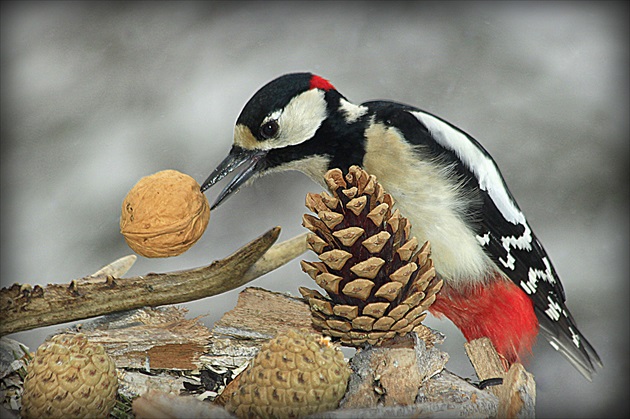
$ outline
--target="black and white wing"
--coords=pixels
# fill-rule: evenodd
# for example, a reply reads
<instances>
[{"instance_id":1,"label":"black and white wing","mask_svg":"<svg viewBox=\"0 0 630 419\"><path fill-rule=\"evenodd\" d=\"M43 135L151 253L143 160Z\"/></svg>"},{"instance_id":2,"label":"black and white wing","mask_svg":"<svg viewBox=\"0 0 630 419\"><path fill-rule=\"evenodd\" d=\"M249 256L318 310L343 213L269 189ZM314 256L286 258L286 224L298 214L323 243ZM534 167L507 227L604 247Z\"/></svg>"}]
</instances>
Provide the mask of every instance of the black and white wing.
<instances>
[{"instance_id":1,"label":"black and white wing","mask_svg":"<svg viewBox=\"0 0 630 419\"><path fill-rule=\"evenodd\" d=\"M448 153L470 181L474 180L477 185L467 185L478 189L481 197L480 219L473 223L479 243L501 271L520 287L532 300L542 333L554 348L562 353L586 378L590 379L594 371L594 364L601 366L601 361L592 346L577 328L573 319L565 304L565 294L559 278L546 252L534 234L508 188L495 162L486 150L472 137L456 127L435 116L416 109L407 111L415 116L428 131L434 141Z\"/></svg>"}]
</instances>

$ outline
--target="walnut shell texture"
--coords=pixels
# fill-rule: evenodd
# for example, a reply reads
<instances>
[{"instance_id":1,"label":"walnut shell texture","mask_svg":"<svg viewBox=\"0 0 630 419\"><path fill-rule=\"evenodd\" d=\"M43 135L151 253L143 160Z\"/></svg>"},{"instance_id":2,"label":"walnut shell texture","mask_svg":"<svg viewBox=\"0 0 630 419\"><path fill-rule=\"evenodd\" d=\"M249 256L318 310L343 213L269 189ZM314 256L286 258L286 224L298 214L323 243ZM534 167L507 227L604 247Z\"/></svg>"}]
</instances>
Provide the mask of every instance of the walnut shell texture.
<instances>
[{"instance_id":1,"label":"walnut shell texture","mask_svg":"<svg viewBox=\"0 0 630 419\"><path fill-rule=\"evenodd\" d=\"M204 233L210 219L210 207L206 197L200 190L200 186L192 177L174 170L164 170L143 178L131 189L123 201L120 222L120 230L129 246L138 254L150 258L178 256L194 245Z\"/></svg>"}]
</instances>

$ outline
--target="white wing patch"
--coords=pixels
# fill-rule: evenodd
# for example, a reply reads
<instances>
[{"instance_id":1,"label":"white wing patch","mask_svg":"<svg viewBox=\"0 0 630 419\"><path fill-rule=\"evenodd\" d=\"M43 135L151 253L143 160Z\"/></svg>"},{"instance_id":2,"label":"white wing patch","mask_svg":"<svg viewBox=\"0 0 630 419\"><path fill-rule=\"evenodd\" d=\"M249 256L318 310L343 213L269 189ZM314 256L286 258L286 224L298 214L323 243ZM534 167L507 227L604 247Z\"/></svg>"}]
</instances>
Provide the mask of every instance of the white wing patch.
<instances>
[{"instance_id":1,"label":"white wing patch","mask_svg":"<svg viewBox=\"0 0 630 419\"><path fill-rule=\"evenodd\" d=\"M507 254L505 259L499 257L499 261L507 268L514 270L515 268L514 263L516 260L511 254L511 248L517 248L521 250L531 250L531 239L532 241L531 231L527 223L523 224L524 228L523 234L519 237L511 236L507 236L501 237L501 241L504 249L506 250Z\"/></svg>"},{"instance_id":2,"label":"white wing patch","mask_svg":"<svg viewBox=\"0 0 630 419\"><path fill-rule=\"evenodd\" d=\"M462 133L434 116L421 112L412 112L412 114L425 125L438 143L444 147L454 152L476 177L482 190L487 192L505 219L514 224L520 224L527 225L524 215L516 206L506 190L500 174L493 161L480 149Z\"/></svg>"},{"instance_id":3,"label":"white wing patch","mask_svg":"<svg viewBox=\"0 0 630 419\"><path fill-rule=\"evenodd\" d=\"M574 331L572 327L568 327L569 331L571 334L572 342L573 342L575 346L579 348L581 346L581 342L580 335Z\"/></svg>"},{"instance_id":4,"label":"white wing patch","mask_svg":"<svg viewBox=\"0 0 630 419\"><path fill-rule=\"evenodd\" d=\"M547 299L549 304L547 309L545 311L546 315L551 319L555 321L557 321L560 319L560 315L562 311L560 304L559 304L550 297L552 296L548 296Z\"/></svg>"},{"instance_id":5,"label":"white wing patch","mask_svg":"<svg viewBox=\"0 0 630 419\"><path fill-rule=\"evenodd\" d=\"M487 232L482 236L477 235L476 237L478 241L481 246L487 246L490 242L490 232Z\"/></svg>"},{"instance_id":6,"label":"white wing patch","mask_svg":"<svg viewBox=\"0 0 630 419\"><path fill-rule=\"evenodd\" d=\"M532 295L536 293L538 285L538 281L541 279L552 284L554 284L556 281L553 275L549 261L547 257L541 258L545 266L545 270L544 271L533 268L530 267L528 274L528 282L521 281L520 285L528 294Z\"/></svg>"}]
</instances>

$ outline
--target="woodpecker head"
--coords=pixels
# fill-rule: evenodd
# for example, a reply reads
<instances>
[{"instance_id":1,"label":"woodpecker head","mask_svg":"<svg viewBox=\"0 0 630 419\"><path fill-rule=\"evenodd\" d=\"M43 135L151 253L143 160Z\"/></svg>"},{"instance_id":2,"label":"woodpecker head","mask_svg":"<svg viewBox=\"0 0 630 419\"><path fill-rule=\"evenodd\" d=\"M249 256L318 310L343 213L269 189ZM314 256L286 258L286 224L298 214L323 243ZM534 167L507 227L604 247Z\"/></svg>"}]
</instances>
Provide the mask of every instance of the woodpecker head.
<instances>
[{"instance_id":1,"label":"woodpecker head","mask_svg":"<svg viewBox=\"0 0 630 419\"><path fill-rule=\"evenodd\" d=\"M320 177L331 167L347 168L359 158L362 149L356 141L362 142L362 128L351 129L361 114L361 107L351 104L324 78L308 73L295 73L281 76L262 87L246 104L236 122L233 145L228 155L204 182L200 190L204 192L237 168L243 168L220 193L212 207L216 207L249 180L269 172L296 169L315 177ZM342 154L347 163L341 164L337 161ZM347 141L344 145L340 139ZM347 149L345 153L339 149Z\"/></svg>"}]
</instances>

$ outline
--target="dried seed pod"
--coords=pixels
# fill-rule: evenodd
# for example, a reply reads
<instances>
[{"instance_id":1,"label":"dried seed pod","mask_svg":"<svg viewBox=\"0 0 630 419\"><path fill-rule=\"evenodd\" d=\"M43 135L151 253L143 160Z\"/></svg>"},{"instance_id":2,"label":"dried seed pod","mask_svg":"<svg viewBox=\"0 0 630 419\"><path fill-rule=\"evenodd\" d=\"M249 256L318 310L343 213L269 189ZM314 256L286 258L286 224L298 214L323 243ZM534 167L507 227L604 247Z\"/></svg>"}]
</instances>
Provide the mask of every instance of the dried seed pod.
<instances>
[{"instance_id":1,"label":"dried seed pod","mask_svg":"<svg viewBox=\"0 0 630 419\"><path fill-rule=\"evenodd\" d=\"M314 333L290 330L285 334L279 335L264 344L246 369L236 378L237 382L229 395L221 394L226 409L240 418L260 417L265 418L295 418L335 409L344 395L351 371L344 359L343 353L330 343L330 339Z\"/></svg>"},{"instance_id":2,"label":"dried seed pod","mask_svg":"<svg viewBox=\"0 0 630 419\"><path fill-rule=\"evenodd\" d=\"M300 287L300 291L310 306L314 325L325 334L339 339L342 343L357 346L367 343L378 344L397 335L404 335L420 325L443 282L436 277L430 254L430 246L427 241L420 247L416 237L409 237L410 223L393 208L394 200L383 189L375 177L353 165L345 177L339 169L330 170L324 177L331 193L307 194L306 206L318 216L305 214L303 225L312 232L307 240L310 249L317 254L321 262L302 262L302 269L328 293L327 297L314 290Z\"/></svg>"},{"instance_id":3,"label":"dried seed pod","mask_svg":"<svg viewBox=\"0 0 630 419\"><path fill-rule=\"evenodd\" d=\"M118 382L115 364L100 344L90 343L82 333L75 335L56 335L51 340L40 345L33 359L28 366L24 386L22 415L27 418L94 417L107 417L116 402Z\"/></svg>"},{"instance_id":4,"label":"dried seed pod","mask_svg":"<svg viewBox=\"0 0 630 419\"><path fill-rule=\"evenodd\" d=\"M209 221L210 209L207 199L201 191L198 183L191 177L174 170L165 170L143 178L132 188L123 201L120 228L129 246L137 253L148 258L176 256L188 250L203 234Z\"/></svg>"}]
</instances>

